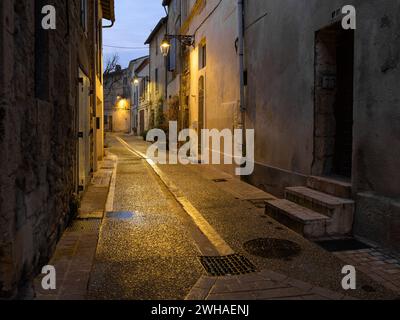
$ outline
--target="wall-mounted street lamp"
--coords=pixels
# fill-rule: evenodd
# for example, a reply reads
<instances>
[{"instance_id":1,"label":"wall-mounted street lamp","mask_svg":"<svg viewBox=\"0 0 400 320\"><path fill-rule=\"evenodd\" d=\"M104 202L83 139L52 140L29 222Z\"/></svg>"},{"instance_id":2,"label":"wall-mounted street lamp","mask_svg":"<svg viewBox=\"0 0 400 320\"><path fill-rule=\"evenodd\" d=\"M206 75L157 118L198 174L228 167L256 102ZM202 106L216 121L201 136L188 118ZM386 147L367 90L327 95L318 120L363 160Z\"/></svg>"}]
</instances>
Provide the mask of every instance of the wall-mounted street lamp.
<instances>
[{"instance_id":1,"label":"wall-mounted street lamp","mask_svg":"<svg viewBox=\"0 0 400 320\"><path fill-rule=\"evenodd\" d=\"M165 35L163 40L160 46L161 51L164 57L168 56L170 49L171 45L170 41L171 39L175 39L179 41L182 45L187 46L187 47L194 46L195 40L195 36L187 35L172 35L166 34L168 35Z\"/></svg>"},{"instance_id":2,"label":"wall-mounted street lamp","mask_svg":"<svg viewBox=\"0 0 400 320\"><path fill-rule=\"evenodd\" d=\"M140 82L140 79L144 79L148 78L146 77L135 75L131 81L131 82L134 86L138 86Z\"/></svg>"}]
</instances>

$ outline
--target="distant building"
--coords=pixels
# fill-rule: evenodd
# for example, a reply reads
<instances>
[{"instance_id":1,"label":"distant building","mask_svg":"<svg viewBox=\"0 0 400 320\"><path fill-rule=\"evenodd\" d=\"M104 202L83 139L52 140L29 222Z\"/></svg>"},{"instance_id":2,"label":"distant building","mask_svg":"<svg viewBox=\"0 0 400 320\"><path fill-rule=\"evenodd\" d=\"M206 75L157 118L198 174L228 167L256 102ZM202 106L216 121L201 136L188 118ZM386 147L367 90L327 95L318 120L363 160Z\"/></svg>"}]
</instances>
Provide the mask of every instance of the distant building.
<instances>
[{"instance_id":1,"label":"distant building","mask_svg":"<svg viewBox=\"0 0 400 320\"><path fill-rule=\"evenodd\" d=\"M136 135L139 131L139 103L140 105L139 96L139 89L141 81L136 73L136 69L146 60L148 59L148 55L144 57L140 57L129 62L129 67L128 67L131 80L130 86L131 86L130 90L131 94L131 117L132 133Z\"/></svg>"},{"instance_id":2,"label":"distant building","mask_svg":"<svg viewBox=\"0 0 400 320\"><path fill-rule=\"evenodd\" d=\"M166 33L166 26L167 20L166 18L162 18L151 33L144 44L149 45L150 56L149 59L149 81L150 103L155 114L155 126L159 126L162 115L166 110L167 93L166 88L166 81L167 77L166 68L166 59L160 51L160 45Z\"/></svg>"},{"instance_id":3,"label":"distant building","mask_svg":"<svg viewBox=\"0 0 400 320\"><path fill-rule=\"evenodd\" d=\"M150 98L149 79L149 57L145 57L137 67L134 72L134 87L135 101L134 105L135 113L137 117L135 121L138 135L143 135L147 131L152 128L154 128L154 124L155 114L151 104Z\"/></svg>"},{"instance_id":4,"label":"distant building","mask_svg":"<svg viewBox=\"0 0 400 320\"><path fill-rule=\"evenodd\" d=\"M131 84L130 86L131 79L129 69L123 69L118 65L114 71L104 76L105 107L104 122L105 130L111 132L119 132L130 133L131 129Z\"/></svg>"}]
</instances>

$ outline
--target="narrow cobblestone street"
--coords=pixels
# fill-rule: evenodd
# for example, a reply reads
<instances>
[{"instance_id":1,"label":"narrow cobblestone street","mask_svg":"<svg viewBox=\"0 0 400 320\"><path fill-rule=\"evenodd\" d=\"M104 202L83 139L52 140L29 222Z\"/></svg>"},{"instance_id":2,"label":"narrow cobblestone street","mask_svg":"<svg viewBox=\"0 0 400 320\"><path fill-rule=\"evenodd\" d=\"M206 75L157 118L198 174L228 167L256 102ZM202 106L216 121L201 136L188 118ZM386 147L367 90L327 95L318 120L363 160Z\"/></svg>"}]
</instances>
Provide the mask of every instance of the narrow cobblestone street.
<instances>
[{"instance_id":1,"label":"narrow cobblestone street","mask_svg":"<svg viewBox=\"0 0 400 320\"><path fill-rule=\"evenodd\" d=\"M111 171L105 174L110 182L110 191L103 220L95 220L99 216L90 217L90 213L86 212L83 221L101 221L99 236L97 245L86 242L87 251L96 250L95 257L86 256L86 262L92 261L90 276L86 273L79 277L82 281L81 286L76 286L76 279L64 282L60 295L40 295L39 298L121 299L150 300L201 299L222 300L243 299L289 299L293 300L358 299L379 299L396 297L396 287L384 287L384 283L374 280L362 273L365 269L360 268L357 279L358 289L350 294L342 289L341 282L343 276L341 271L345 263L337 257L269 218L258 204L275 197L207 166L164 165L153 168L143 156L149 144L136 137L110 135L107 141L109 154L115 156L116 165L115 178L110 177ZM256 266L255 272L243 275L216 277L209 275L201 264L199 258L203 256L219 257L221 250L227 250L245 257ZM245 250L245 243L251 240L265 238L288 240L298 245L301 250L291 256L267 258L251 254ZM65 240L55 257L65 254L62 248L66 245ZM71 286L75 286L75 294L71 294ZM394 267L399 261L392 260ZM98 176L95 181L103 181ZM93 207L95 213L100 211ZM68 239L67 244L74 240Z\"/></svg>"},{"instance_id":2,"label":"narrow cobblestone street","mask_svg":"<svg viewBox=\"0 0 400 320\"><path fill-rule=\"evenodd\" d=\"M270 315L266 300L329 300L400 301L400 91L397 86L400 80L400 0L355 0L350 4L344 0L235 0L0 0L0 302L58 300L94 302L113 311L120 300L142 320L169 317L204 319L207 315L251 319L257 311ZM279 311L293 311L296 317L301 314L298 308L281 308L277 302ZM307 317L311 309L304 303Z\"/></svg>"}]
</instances>

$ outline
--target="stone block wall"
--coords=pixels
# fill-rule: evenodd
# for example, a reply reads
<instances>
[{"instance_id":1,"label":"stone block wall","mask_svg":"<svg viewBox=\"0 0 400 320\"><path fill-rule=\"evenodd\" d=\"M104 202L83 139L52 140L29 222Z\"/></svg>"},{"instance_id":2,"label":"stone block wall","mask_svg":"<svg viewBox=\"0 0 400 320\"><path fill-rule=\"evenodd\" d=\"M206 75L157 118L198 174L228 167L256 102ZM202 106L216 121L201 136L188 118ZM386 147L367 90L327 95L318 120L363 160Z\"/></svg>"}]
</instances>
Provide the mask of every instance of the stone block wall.
<instances>
[{"instance_id":1,"label":"stone block wall","mask_svg":"<svg viewBox=\"0 0 400 320\"><path fill-rule=\"evenodd\" d=\"M79 21L79 1L50 0L45 3L40 0L1 0L0 5L0 174L0 299L23 297L29 290L31 280L49 260L64 229L76 211L75 190L76 192L77 124L78 48L82 38ZM45 31L38 26L41 22L41 17L37 13L39 8L47 3L56 6L57 29Z\"/></svg>"}]
</instances>

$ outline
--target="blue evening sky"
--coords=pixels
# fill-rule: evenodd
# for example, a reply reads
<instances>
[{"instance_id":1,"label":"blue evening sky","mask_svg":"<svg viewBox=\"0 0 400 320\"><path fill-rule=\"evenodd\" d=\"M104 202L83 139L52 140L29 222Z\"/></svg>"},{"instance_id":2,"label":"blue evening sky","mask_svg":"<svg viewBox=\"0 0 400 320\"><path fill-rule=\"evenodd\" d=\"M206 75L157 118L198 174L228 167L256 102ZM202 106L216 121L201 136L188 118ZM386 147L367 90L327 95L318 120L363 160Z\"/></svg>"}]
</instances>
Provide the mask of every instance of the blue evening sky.
<instances>
[{"instance_id":1,"label":"blue evening sky","mask_svg":"<svg viewBox=\"0 0 400 320\"><path fill-rule=\"evenodd\" d=\"M116 20L113 28L103 30L104 60L106 62L108 57L112 56L114 53L118 53L120 59L119 61L123 68L127 67L131 60L148 54L148 49L145 49L144 43L147 38L160 19L165 16L165 12L161 4L163 0L115 0L115 8ZM106 46L129 47L138 47L142 49L130 49L110 48ZM104 21L104 24L109 24L109 21Z\"/></svg>"}]
</instances>

